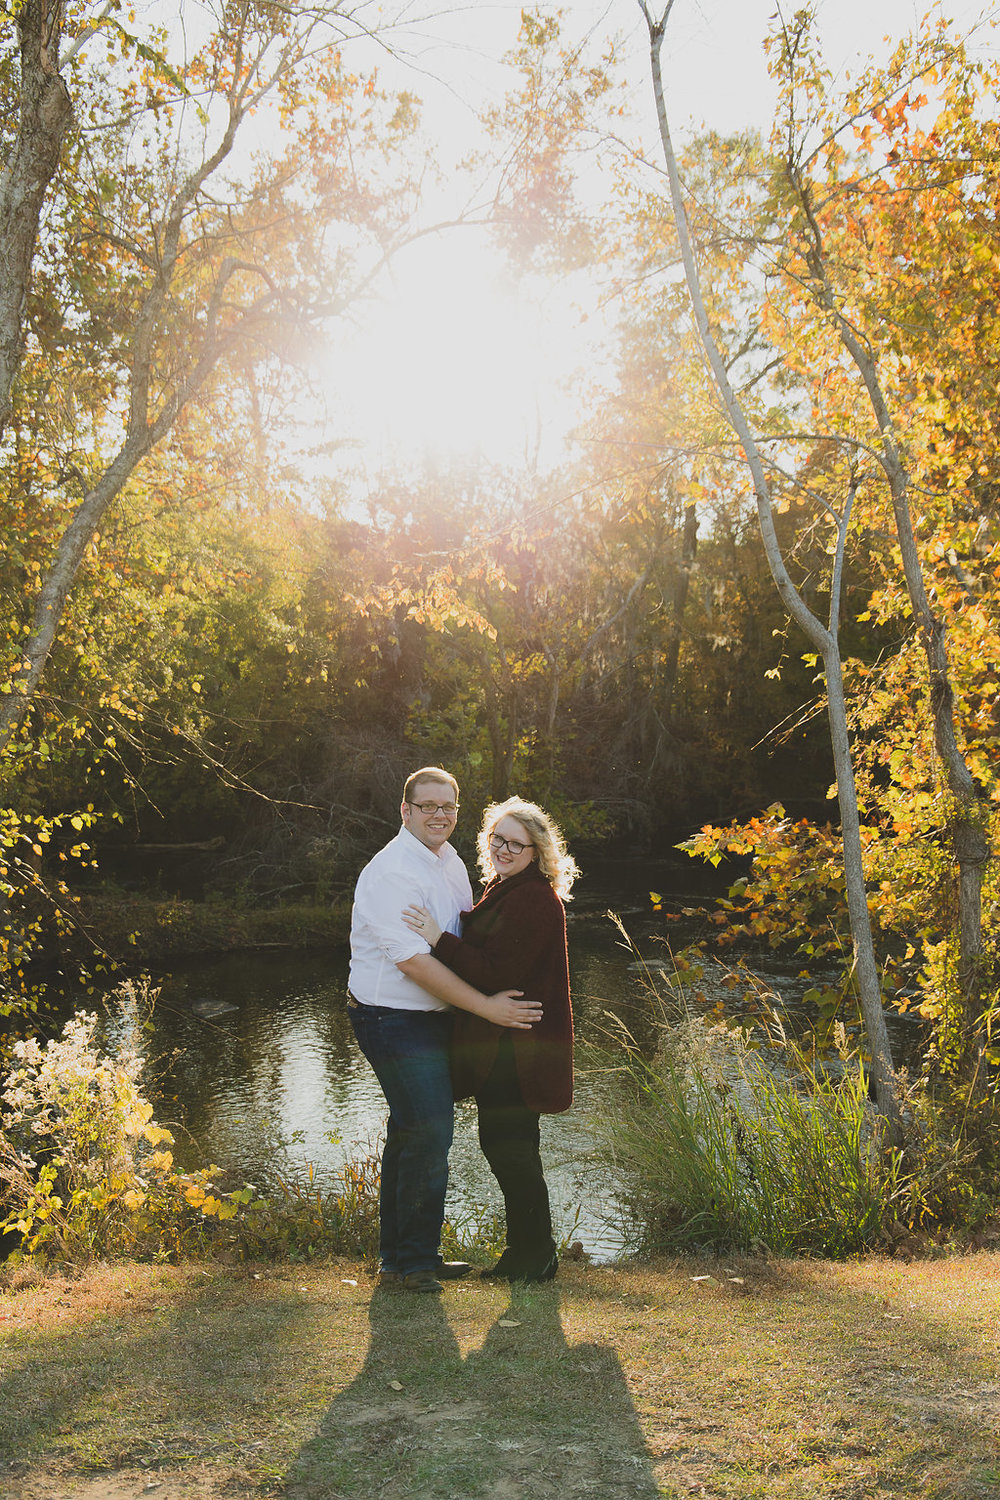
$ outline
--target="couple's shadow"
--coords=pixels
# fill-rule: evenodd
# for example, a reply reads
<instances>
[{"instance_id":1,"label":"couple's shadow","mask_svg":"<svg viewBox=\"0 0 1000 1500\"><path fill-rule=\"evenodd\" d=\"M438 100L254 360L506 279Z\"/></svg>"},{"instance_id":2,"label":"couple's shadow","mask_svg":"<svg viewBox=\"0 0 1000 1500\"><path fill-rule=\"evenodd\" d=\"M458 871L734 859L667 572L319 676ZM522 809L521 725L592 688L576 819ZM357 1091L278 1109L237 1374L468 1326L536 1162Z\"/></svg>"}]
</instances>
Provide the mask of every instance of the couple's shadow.
<instances>
[{"instance_id":1,"label":"couple's shadow","mask_svg":"<svg viewBox=\"0 0 1000 1500\"><path fill-rule=\"evenodd\" d=\"M442 1297L375 1289L369 1309L371 1335L364 1364L353 1383L334 1398L315 1436L300 1451L287 1478L285 1494L297 1500L331 1500L344 1491L378 1500L425 1496L441 1500L511 1500L522 1495L541 1500L594 1494L614 1500L657 1500L659 1493L616 1352L596 1343L569 1344L562 1325L559 1288L554 1285L510 1289L508 1302L478 1345L483 1290L472 1285L448 1288Z\"/></svg>"}]
</instances>

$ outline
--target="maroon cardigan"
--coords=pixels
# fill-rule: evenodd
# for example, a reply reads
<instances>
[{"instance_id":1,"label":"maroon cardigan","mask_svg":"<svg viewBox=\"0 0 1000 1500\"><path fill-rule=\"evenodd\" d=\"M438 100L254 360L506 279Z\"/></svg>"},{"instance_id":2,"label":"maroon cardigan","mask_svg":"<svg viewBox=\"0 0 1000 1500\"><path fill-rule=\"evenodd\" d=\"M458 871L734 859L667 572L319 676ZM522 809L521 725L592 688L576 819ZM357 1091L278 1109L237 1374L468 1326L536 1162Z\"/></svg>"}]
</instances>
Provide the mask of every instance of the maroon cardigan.
<instances>
[{"instance_id":1,"label":"maroon cardigan","mask_svg":"<svg viewBox=\"0 0 1000 1500\"><path fill-rule=\"evenodd\" d=\"M472 911L462 914L462 936L444 933L433 950L436 957L471 985L488 995L507 989L522 990L525 998L541 1002L544 1017L529 1030L509 1029L524 1105L537 1113L561 1113L571 1106L573 1094L573 1036L564 907L549 882L535 863L505 880L493 879ZM495 1061L499 1040L506 1030L468 1012L457 1009L454 1022L452 1068L456 1100L476 1094L484 1084Z\"/></svg>"}]
</instances>

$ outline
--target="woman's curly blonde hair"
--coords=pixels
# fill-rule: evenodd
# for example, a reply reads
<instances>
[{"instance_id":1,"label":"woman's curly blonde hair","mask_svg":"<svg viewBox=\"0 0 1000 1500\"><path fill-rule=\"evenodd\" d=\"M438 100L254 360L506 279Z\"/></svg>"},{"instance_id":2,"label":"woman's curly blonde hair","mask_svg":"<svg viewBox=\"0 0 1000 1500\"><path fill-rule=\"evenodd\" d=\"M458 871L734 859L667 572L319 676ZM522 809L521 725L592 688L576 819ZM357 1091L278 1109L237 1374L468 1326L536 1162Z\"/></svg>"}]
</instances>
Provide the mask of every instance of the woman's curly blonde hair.
<instances>
[{"instance_id":1,"label":"woman's curly blonde hair","mask_svg":"<svg viewBox=\"0 0 1000 1500\"><path fill-rule=\"evenodd\" d=\"M490 856L489 839L500 820L509 815L522 825L535 849L539 868L562 901L570 900L572 884L580 872L574 858L568 853L563 835L554 822L538 805L515 796L486 807L477 842L480 869L485 881L493 880L495 872Z\"/></svg>"}]
</instances>

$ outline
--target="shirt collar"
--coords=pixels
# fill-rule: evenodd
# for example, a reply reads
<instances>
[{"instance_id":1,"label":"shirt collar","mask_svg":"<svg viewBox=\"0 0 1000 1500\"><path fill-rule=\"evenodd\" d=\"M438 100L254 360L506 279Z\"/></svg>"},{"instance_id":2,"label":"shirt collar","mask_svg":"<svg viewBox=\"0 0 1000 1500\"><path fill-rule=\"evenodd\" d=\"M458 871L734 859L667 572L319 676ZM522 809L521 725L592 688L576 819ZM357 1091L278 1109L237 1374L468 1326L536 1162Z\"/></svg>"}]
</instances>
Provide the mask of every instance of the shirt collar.
<instances>
[{"instance_id":1,"label":"shirt collar","mask_svg":"<svg viewBox=\"0 0 1000 1500\"><path fill-rule=\"evenodd\" d=\"M400 829L399 836L411 854L430 863L432 867L438 867L441 861L446 860L451 850L451 846L447 842L441 846L437 853L431 850L404 825ZM406 840L410 841L407 845Z\"/></svg>"}]
</instances>

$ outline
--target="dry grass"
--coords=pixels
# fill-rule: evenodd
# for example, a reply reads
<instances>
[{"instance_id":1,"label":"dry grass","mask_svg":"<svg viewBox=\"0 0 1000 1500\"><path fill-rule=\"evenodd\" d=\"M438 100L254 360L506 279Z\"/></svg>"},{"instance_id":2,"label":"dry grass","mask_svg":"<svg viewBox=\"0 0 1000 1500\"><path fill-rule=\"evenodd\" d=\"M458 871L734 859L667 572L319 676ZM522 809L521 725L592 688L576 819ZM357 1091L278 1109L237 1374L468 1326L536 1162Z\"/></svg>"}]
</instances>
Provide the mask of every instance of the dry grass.
<instances>
[{"instance_id":1,"label":"dry grass","mask_svg":"<svg viewBox=\"0 0 1000 1500\"><path fill-rule=\"evenodd\" d=\"M0 1300L0 1498L11 1500L127 1500L145 1493L167 1500L283 1493L291 1500L515 1500L639 1500L696 1495L721 1499L994 1500L1000 1490L1000 1256L982 1252L964 1258L910 1264L685 1260L636 1270L567 1265L554 1285L509 1293L477 1282L451 1284L441 1299L378 1291L356 1263L316 1267L127 1266L95 1269L75 1279L14 1274Z\"/></svg>"}]
</instances>

